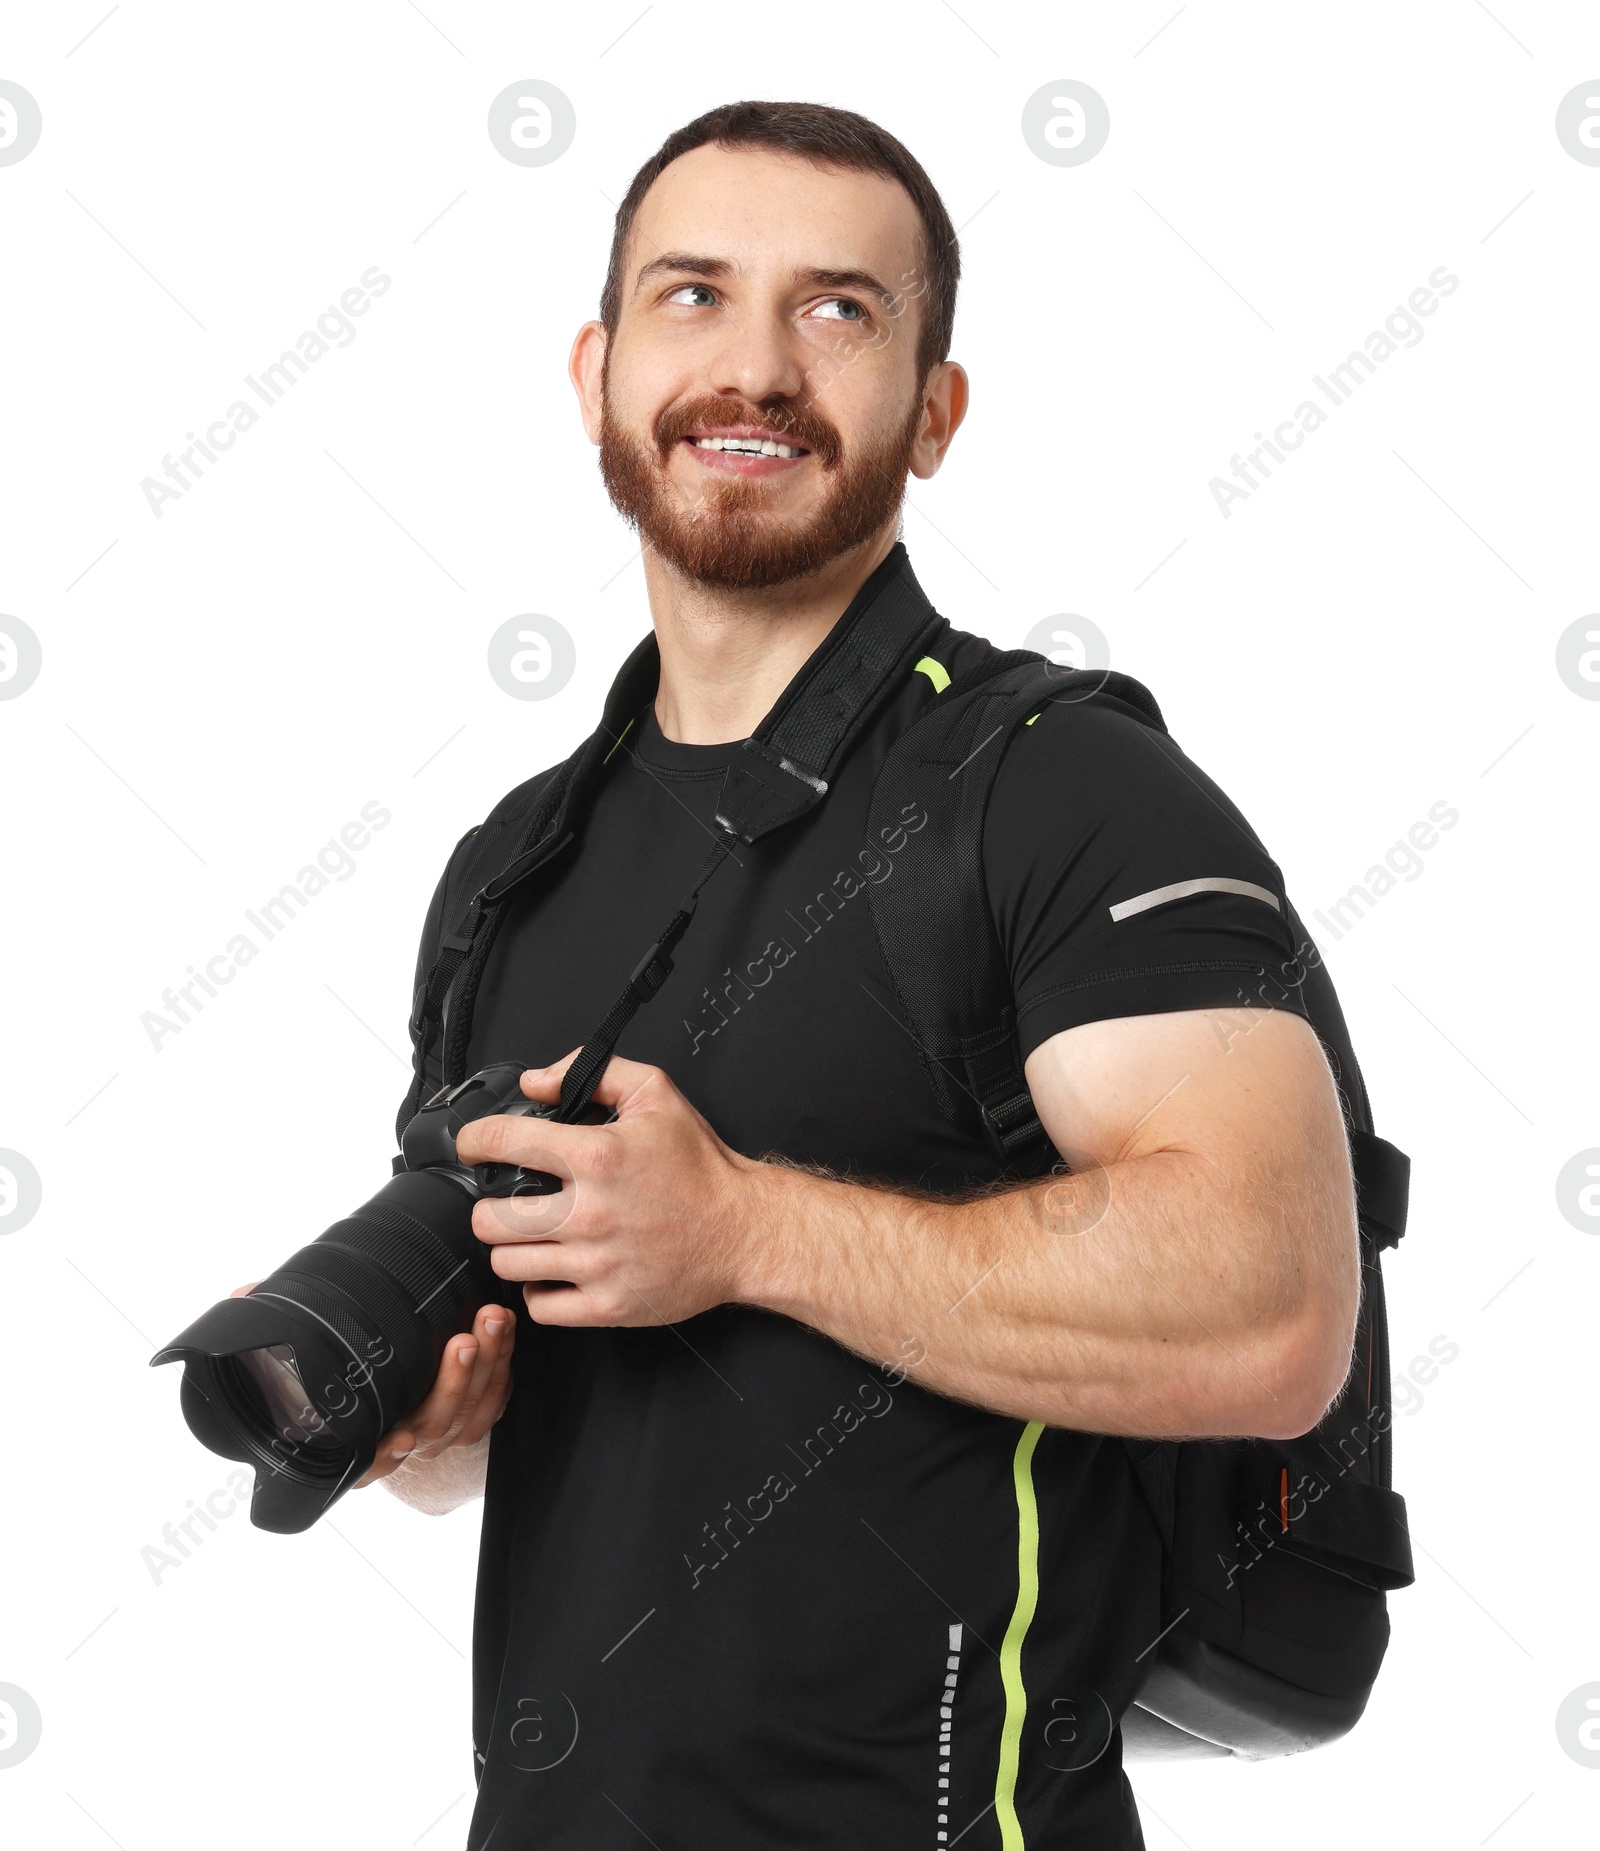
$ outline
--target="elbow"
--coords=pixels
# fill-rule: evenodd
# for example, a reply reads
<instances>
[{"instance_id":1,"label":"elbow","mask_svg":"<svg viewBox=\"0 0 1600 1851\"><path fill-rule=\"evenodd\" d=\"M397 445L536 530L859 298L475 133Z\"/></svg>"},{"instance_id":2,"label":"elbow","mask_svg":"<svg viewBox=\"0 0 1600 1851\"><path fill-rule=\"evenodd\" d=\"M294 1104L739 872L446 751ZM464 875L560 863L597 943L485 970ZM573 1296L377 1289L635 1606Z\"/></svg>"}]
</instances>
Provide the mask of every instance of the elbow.
<instances>
[{"instance_id":1,"label":"elbow","mask_svg":"<svg viewBox=\"0 0 1600 1851\"><path fill-rule=\"evenodd\" d=\"M1309 1312L1285 1324L1264 1349L1261 1393L1253 1421L1253 1437L1286 1442L1298 1438L1316 1428L1347 1382L1353 1355L1354 1319L1325 1311Z\"/></svg>"}]
</instances>

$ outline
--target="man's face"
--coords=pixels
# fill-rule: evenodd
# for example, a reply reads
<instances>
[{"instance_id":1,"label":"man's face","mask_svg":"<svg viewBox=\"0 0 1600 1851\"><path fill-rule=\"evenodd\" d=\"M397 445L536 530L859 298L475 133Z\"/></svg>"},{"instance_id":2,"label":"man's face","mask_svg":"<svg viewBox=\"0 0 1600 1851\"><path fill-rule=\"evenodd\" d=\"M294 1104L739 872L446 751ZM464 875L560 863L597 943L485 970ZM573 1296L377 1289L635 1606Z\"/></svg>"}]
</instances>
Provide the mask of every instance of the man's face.
<instances>
[{"instance_id":1,"label":"man's face","mask_svg":"<svg viewBox=\"0 0 1600 1851\"><path fill-rule=\"evenodd\" d=\"M672 162L647 193L631 231L618 327L600 366L598 433L603 480L616 507L663 558L690 578L726 589L764 589L816 571L893 524L909 468L930 475L939 460L928 442L914 351L925 301L921 222L907 193L886 176L833 171L765 151L705 146ZM752 454L735 446L753 441L782 445L790 455Z\"/></svg>"}]
</instances>

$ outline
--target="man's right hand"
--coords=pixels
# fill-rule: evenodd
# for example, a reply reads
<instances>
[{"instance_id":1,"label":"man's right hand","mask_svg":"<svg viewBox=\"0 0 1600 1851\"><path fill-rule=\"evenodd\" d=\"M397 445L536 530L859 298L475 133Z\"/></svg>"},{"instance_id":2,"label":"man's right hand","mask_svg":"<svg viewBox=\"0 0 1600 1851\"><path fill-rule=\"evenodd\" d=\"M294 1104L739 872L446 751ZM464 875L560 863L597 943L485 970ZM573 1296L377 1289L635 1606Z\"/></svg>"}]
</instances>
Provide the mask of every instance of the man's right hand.
<instances>
[{"instance_id":1,"label":"man's right hand","mask_svg":"<svg viewBox=\"0 0 1600 1851\"><path fill-rule=\"evenodd\" d=\"M452 1338L446 1347L431 1391L408 1416L382 1437L372 1465L354 1488L361 1488L388 1477L404 1464L409 1472L426 1476L426 1465L452 1449L476 1446L503 1412L510 1394L510 1366L515 1334L515 1317L504 1305L493 1303L480 1307L471 1332ZM246 1296L259 1281L237 1288L230 1296Z\"/></svg>"}]
</instances>

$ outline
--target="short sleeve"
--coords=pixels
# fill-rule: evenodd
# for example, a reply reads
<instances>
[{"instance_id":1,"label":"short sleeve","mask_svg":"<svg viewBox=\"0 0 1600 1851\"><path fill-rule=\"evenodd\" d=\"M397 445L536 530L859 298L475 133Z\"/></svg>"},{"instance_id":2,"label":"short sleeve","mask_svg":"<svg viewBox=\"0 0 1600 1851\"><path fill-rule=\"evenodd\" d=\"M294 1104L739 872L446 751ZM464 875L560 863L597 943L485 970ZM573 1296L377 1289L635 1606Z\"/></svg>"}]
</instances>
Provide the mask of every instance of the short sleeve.
<instances>
[{"instance_id":1,"label":"short sleeve","mask_svg":"<svg viewBox=\"0 0 1600 1851\"><path fill-rule=\"evenodd\" d=\"M1306 1015L1298 985L1273 979L1294 969L1297 949L1280 871L1240 811L1167 735L1149 727L1107 694L1087 701L1047 703L1035 720L1016 727L996 775L985 823L983 862L992 914L1012 979L1022 1057L1058 1032L1093 1020L1211 1007L1274 1006Z\"/></svg>"}]
</instances>

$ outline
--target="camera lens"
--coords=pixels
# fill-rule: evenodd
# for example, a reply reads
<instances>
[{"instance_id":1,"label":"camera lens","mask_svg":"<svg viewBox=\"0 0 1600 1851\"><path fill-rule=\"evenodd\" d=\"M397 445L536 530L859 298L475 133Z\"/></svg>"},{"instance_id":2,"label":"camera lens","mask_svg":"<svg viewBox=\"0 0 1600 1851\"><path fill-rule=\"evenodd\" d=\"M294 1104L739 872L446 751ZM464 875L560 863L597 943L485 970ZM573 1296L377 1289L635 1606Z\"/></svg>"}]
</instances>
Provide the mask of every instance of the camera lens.
<instances>
[{"instance_id":1,"label":"camera lens","mask_svg":"<svg viewBox=\"0 0 1600 1851\"><path fill-rule=\"evenodd\" d=\"M151 1360L184 1362L181 1407L191 1430L211 1451L257 1468L250 1515L255 1526L287 1534L306 1529L367 1470L383 1436L417 1407L432 1385L448 1340L471 1329L477 1310L488 1302L519 1308L521 1291L493 1273L488 1246L472 1232L472 1206L480 1197L560 1191L561 1177L502 1163L469 1168L456 1157L455 1136L469 1121L493 1114L550 1118L556 1108L527 1100L519 1084L526 1062L493 1065L431 1098L405 1128L402 1167L374 1196L290 1258L246 1295L215 1304ZM616 1115L590 1103L580 1121L594 1123Z\"/></svg>"},{"instance_id":2,"label":"camera lens","mask_svg":"<svg viewBox=\"0 0 1600 1851\"><path fill-rule=\"evenodd\" d=\"M277 1437L301 1445L328 1431L328 1424L311 1404L296 1369L293 1352L287 1344L275 1344L240 1353L234 1360L264 1403L265 1418Z\"/></svg>"}]
</instances>

